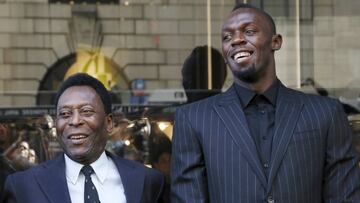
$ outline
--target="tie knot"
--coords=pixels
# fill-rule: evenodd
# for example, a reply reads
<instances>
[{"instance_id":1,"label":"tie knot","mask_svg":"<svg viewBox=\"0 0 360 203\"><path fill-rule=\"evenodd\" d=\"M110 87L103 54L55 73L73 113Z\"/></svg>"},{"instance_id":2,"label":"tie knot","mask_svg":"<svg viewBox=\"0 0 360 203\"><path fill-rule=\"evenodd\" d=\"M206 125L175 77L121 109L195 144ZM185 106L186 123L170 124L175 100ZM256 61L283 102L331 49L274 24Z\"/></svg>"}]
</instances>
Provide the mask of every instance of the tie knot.
<instances>
[{"instance_id":1,"label":"tie knot","mask_svg":"<svg viewBox=\"0 0 360 203\"><path fill-rule=\"evenodd\" d=\"M88 177L92 175L91 174L95 173L94 172L93 168L89 165L85 165L87 166L83 166L81 170L81 171L84 175Z\"/></svg>"}]
</instances>

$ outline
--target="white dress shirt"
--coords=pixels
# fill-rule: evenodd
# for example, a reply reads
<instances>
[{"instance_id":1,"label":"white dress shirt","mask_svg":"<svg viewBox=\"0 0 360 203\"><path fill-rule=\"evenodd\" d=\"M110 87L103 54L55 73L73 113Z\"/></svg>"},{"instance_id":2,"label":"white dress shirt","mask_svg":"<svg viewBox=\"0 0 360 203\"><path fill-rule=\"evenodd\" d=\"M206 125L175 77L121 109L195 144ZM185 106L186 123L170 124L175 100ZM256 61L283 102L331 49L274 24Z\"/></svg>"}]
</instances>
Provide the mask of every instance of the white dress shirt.
<instances>
[{"instance_id":1,"label":"white dress shirt","mask_svg":"<svg viewBox=\"0 0 360 203\"><path fill-rule=\"evenodd\" d=\"M112 160L103 152L99 159L92 163L91 166L94 169L95 173L91 175L92 180L98 192L99 198L102 203L126 203L126 199L122 182L119 172L116 166ZM83 165L72 160L65 154L65 161L67 184L69 190L71 201L73 203L84 203L84 187L85 177L80 171Z\"/></svg>"}]
</instances>

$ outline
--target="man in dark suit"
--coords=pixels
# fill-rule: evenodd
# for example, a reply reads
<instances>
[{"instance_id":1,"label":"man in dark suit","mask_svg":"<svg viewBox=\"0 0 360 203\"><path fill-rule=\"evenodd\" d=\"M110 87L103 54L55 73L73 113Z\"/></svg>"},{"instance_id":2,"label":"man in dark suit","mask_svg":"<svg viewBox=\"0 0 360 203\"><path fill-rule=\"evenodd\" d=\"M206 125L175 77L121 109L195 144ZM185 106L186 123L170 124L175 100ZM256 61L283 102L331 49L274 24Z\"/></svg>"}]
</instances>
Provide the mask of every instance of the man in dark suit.
<instances>
[{"instance_id":1,"label":"man in dark suit","mask_svg":"<svg viewBox=\"0 0 360 203\"><path fill-rule=\"evenodd\" d=\"M114 126L111 111L111 100L108 92L100 81L86 74L80 73L70 77L63 83L58 92L55 103L56 107L56 127L58 139L65 153L54 159L43 163L26 171L13 174L6 179L4 202L29 203L29 202L44 203L49 202L54 203L113 202L144 203L159 202L164 181L163 176L158 172L135 162L123 159L109 153L104 150L109 134Z\"/></svg>"},{"instance_id":2,"label":"man in dark suit","mask_svg":"<svg viewBox=\"0 0 360 203\"><path fill-rule=\"evenodd\" d=\"M324 202L360 202L360 173L357 164L359 160L351 145L352 134L345 114L339 102L325 97L310 95L286 88L276 77L274 51L281 49L282 37L277 33L273 19L264 11L246 4L238 4L224 22L222 29L222 53L234 76L234 85L224 93L178 108L175 118L172 155L172 202L200 203L205 202L230 203L249 202L315 203Z\"/></svg>"}]
</instances>

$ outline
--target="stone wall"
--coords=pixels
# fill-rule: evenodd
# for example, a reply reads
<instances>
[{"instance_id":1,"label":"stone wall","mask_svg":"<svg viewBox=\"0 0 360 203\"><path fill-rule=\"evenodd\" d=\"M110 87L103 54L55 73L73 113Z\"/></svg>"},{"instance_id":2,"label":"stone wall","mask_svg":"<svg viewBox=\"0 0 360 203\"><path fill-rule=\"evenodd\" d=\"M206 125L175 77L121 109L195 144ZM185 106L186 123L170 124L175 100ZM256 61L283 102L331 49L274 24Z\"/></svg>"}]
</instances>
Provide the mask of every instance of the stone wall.
<instances>
[{"instance_id":1,"label":"stone wall","mask_svg":"<svg viewBox=\"0 0 360 203\"><path fill-rule=\"evenodd\" d=\"M137 78L144 78L148 89L152 90L157 89L181 88L181 66L186 57L195 46L207 44L206 8L206 0L130 0L128 5L124 0L121 5L97 5L98 21L102 28L101 33L103 40L101 44L101 49L106 56L118 64L130 80ZM56 4L49 4L43 0L9 0L0 4L0 106L33 106L36 102L36 95L39 84L50 67L58 60L74 52L78 46L72 38L72 30L70 24L73 18L72 5ZM359 64L360 42L356 37L360 30L360 17L356 9L360 6L358 0L334 0L330 1L320 0L314 0L312 18L301 21L301 71L302 77L314 77L316 81L325 87L332 88L340 88L345 87L360 76ZM298 76L295 62L299 52L296 48L294 10L289 8L288 16L280 15L275 15L280 6L279 1L271 1L265 5L265 9L276 16L275 20L279 31L284 36L284 47L276 54L278 69L278 74L285 84L295 87ZM222 21L228 14L234 4L234 0L212 0L211 12L212 16L211 21L212 29L211 42L214 47L220 49L220 32ZM229 71L226 86L231 84L231 75Z\"/></svg>"}]
</instances>

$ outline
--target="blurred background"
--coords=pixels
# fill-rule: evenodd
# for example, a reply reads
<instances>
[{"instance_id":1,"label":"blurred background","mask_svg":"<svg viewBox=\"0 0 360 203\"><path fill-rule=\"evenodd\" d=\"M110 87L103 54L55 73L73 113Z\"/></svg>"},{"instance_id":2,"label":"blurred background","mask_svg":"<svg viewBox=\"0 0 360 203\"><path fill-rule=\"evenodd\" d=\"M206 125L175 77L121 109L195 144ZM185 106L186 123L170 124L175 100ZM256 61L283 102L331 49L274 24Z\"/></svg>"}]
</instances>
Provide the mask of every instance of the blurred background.
<instances>
[{"instance_id":1,"label":"blurred background","mask_svg":"<svg viewBox=\"0 0 360 203\"><path fill-rule=\"evenodd\" d=\"M343 104L354 132L354 143L360 151L360 41L358 35L360 28L360 1L354 0L162 0L1 0L0 5L0 149L1 173L6 175L15 171L22 170L54 157L61 151L57 143L54 125L55 112L52 105L55 93L61 82L72 74L79 72L85 72L101 80L112 94L116 124L116 128L110 137L107 149L123 157L139 161L147 165L159 169L169 177L173 116L177 106L213 95L225 90L231 85L232 75L224 63L220 53L221 43L220 35L222 22L229 13L236 2L249 3L264 9L274 17L278 33L282 34L284 42L282 49L276 53L278 75L285 85L302 91L340 99Z\"/></svg>"}]
</instances>

